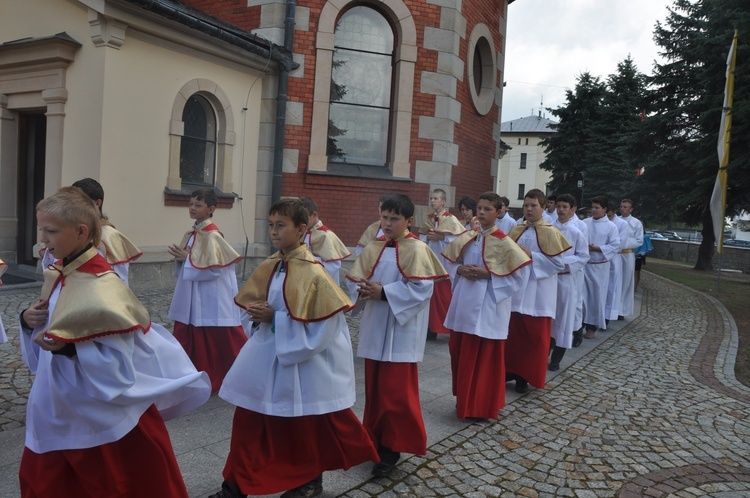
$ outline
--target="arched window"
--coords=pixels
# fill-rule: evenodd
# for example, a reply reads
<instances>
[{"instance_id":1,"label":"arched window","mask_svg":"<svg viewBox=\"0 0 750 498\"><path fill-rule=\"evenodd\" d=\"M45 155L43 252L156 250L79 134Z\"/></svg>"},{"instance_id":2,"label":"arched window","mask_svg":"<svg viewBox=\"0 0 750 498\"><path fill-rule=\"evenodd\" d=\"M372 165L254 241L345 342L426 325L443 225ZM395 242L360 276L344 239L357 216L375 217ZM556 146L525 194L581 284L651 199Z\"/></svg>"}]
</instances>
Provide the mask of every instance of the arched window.
<instances>
[{"instance_id":1,"label":"arched window","mask_svg":"<svg viewBox=\"0 0 750 498\"><path fill-rule=\"evenodd\" d=\"M391 100L393 84L394 33L386 18L374 9L364 6L356 6L345 12L338 21L335 31L333 60L331 75L330 102L326 156L330 162L372 166L386 166L388 161L388 147L391 118Z\"/></svg>"},{"instance_id":2,"label":"arched window","mask_svg":"<svg viewBox=\"0 0 750 498\"><path fill-rule=\"evenodd\" d=\"M215 179L217 131L217 122L215 112L208 100L199 94L193 94L188 99L183 109L182 118L184 125L184 133L181 139L180 148L180 176L183 182L192 185L214 185Z\"/></svg>"},{"instance_id":3,"label":"arched window","mask_svg":"<svg viewBox=\"0 0 750 498\"><path fill-rule=\"evenodd\" d=\"M169 163L165 189L165 205L176 206L186 206L191 192L198 186L214 187L219 192L228 194L234 191L232 179L233 150L235 142L234 117L228 96L218 84L206 78L196 78L185 83L175 95L169 122ZM219 195L221 208L223 198L233 199L233 197Z\"/></svg>"}]
</instances>

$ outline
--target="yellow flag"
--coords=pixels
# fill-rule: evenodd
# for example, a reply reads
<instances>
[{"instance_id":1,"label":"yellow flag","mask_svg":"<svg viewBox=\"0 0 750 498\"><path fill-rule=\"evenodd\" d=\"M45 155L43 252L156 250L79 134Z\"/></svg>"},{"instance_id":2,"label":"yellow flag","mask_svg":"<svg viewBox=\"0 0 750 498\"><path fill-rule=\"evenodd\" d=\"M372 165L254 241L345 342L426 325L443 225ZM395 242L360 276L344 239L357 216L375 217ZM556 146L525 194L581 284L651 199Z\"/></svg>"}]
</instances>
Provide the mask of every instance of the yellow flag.
<instances>
[{"instance_id":1,"label":"yellow flag","mask_svg":"<svg viewBox=\"0 0 750 498\"><path fill-rule=\"evenodd\" d=\"M728 173L727 169L731 136L732 113L734 82L734 73L735 65L738 33L736 29L727 59L726 82L718 142L717 144L719 164L719 169L710 201L710 206L718 254L723 253L723 225L725 214Z\"/></svg>"}]
</instances>

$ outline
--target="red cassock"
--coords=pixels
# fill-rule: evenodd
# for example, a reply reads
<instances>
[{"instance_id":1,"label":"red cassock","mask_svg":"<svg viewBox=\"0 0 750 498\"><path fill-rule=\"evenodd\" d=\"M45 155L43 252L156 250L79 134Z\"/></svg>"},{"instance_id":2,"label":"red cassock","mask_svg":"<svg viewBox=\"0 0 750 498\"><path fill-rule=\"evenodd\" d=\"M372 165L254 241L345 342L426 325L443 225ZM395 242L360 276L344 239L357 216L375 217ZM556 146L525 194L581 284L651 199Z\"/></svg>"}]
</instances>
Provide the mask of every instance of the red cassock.
<instances>
[{"instance_id":1,"label":"red cassock","mask_svg":"<svg viewBox=\"0 0 750 498\"><path fill-rule=\"evenodd\" d=\"M551 317L536 317L515 312L512 312L509 324L509 332L507 342L505 346L505 366L506 372L519 375L536 388L543 389L545 385L551 333Z\"/></svg>"},{"instance_id":2,"label":"red cassock","mask_svg":"<svg viewBox=\"0 0 750 498\"><path fill-rule=\"evenodd\" d=\"M198 371L204 371L210 376L212 392L217 392L240 350L247 340L245 333L242 326L213 326L201 327L174 321L174 336L183 347Z\"/></svg>"},{"instance_id":3,"label":"red cassock","mask_svg":"<svg viewBox=\"0 0 750 498\"><path fill-rule=\"evenodd\" d=\"M367 461L380 461L377 453L361 424L350 408L331 413L293 417L283 417L267 415L238 407L234 415L230 451L223 473L224 480L237 484L243 493L253 495L271 494L297 487L309 482L327 470L348 469Z\"/></svg>"},{"instance_id":4,"label":"red cassock","mask_svg":"<svg viewBox=\"0 0 750 498\"><path fill-rule=\"evenodd\" d=\"M38 454L25 447L19 474L22 498L93 498L119 496L126 497L153 497L187 498L188 494L170 442L170 438L163 420L153 404L141 417L136 427L119 440L90 448L52 451Z\"/></svg>"},{"instance_id":5,"label":"red cassock","mask_svg":"<svg viewBox=\"0 0 750 498\"><path fill-rule=\"evenodd\" d=\"M426 454L427 438L419 398L418 363L408 363L382 362L365 358L365 395L367 400L363 423L376 446L384 446L394 451L422 455Z\"/></svg>"},{"instance_id":6,"label":"red cassock","mask_svg":"<svg viewBox=\"0 0 750 498\"><path fill-rule=\"evenodd\" d=\"M453 384L453 393L456 398L456 410L458 418L482 418L497 419L499 410L505 406L505 372L504 357L505 341L485 338L471 334L451 331L449 345Z\"/></svg>"},{"instance_id":7,"label":"red cassock","mask_svg":"<svg viewBox=\"0 0 750 498\"><path fill-rule=\"evenodd\" d=\"M452 297L451 284L450 280L444 280L435 283L432 296L430 301L429 320L429 331L441 334L449 334L450 330L443 325L449 308Z\"/></svg>"}]
</instances>

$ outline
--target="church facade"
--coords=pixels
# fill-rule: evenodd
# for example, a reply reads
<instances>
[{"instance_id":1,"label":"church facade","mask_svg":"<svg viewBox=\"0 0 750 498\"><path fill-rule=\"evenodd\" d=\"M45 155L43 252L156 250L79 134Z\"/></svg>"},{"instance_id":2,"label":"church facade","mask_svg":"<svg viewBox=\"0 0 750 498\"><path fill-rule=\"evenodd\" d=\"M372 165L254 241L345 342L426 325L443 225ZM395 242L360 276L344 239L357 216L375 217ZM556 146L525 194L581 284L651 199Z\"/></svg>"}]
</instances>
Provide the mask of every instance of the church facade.
<instances>
[{"instance_id":1,"label":"church facade","mask_svg":"<svg viewBox=\"0 0 750 498\"><path fill-rule=\"evenodd\" d=\"M0 1L0 76L0 258L10 263L33 264L36 235L34 204L60 187L85 177L96 178L105 188L104 210L114 224L144 251L131 281L161 278L170 263L165 247L178 241L190 224L185 207L192 189L206 186L217 189L221 202L214 218L229 242L248 259L263 257L269 253L266 214L272 201L283 196L311 196L319 205L322 218L350 247L377 216L377 198L386 191L407 194L417 203L417 225L428 209L428 194L433 187L445 189L450 207L463 195L476 196L495 187L498 166L505 34L508 2L483 0L279 1L173 0L39 0L32 2Z\"/></svg>"}]
</instances>

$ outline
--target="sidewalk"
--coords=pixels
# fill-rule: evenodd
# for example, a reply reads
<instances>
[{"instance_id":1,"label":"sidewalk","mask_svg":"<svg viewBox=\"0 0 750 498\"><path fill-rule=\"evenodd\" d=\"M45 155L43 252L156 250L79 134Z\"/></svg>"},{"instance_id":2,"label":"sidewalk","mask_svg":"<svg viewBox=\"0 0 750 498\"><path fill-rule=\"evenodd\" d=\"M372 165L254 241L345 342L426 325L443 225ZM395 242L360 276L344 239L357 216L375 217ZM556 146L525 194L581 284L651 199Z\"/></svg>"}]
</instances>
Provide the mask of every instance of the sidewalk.
<instances>
[{"instance_id":1,"label":"sidewalk","mask_svg":"<svg viewBox=\"0 0 750 498\"><path fill-rule=\"evenodd\" d=\"M602 497L671 496L675 497L718 496L725 498L750 496L750 390L733 379L733 363L738 348L733 319L717 301L644 271L636 305L641 314L632 320L611 322L609 329L567 353L558 372L549 372L547 388L519 396L508 383L507 404L498 421L468 422L456 419L446 336L427 343L424 362L420 366L420 393L429 441L428 455L405 458L390 478L371 478L369 463L347 471L327 472L324 477L325 497L413 496ZM17 473L24 439L23 414L31 377L20 359L14 316L38 295L38 288L0 291L0 312L12 343L0 345L0 472L0 497L18 497ZM214 395L204 407L167 424L191 497L204 497L220 487L221 472L228 449L233 408ZM165 318L171 294L139 294L155 321L171 326ZM359 391L355 412L361 416L363 401L362 361L356 361ZM359 333L357 320L349 321L354 341Z\"/></svg>"}]
</instances>

